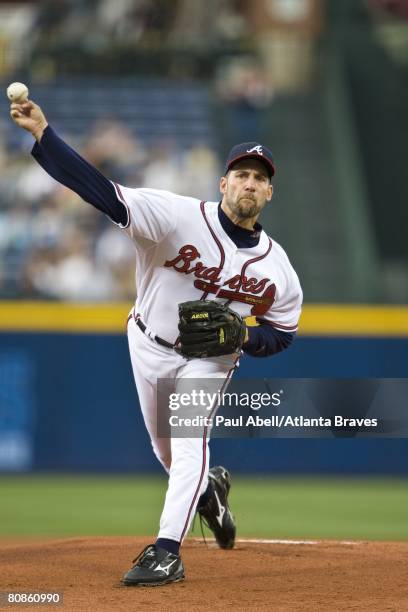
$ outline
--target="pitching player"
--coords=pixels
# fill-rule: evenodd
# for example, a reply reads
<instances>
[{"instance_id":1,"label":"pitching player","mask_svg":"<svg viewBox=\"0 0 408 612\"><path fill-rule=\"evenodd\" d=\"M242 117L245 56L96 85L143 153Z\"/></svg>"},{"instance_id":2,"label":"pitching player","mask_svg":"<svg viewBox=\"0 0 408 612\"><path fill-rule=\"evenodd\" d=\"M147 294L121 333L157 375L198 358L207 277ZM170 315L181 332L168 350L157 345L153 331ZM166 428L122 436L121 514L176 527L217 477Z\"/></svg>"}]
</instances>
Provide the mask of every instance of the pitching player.
<instances>
[{"instance_id":1,"label":"pitching player","mask_svg":"<svg viewBox=\"0 0 408 612\"><path fill-rule=\"evenodd\" d=\"M203 426L198 438L159 437L157 433L157 379L174 379L175 390L181 391L190 380L212 379L220 393L224 390L243 352L258 357L267 357L285 349L293 342L301 310L302 294L298 278L284 250L263 231L257 220L263 208L272 199L275 168L271 152L263 145L254 142L237 144L228 155L224 175L220 180L221 202L204 202L165 191L125 187L107 179L64 142L49 125L40 107L31 101L11 104L11 115L16 124L30 132L36 140L31 154L50 175L104 213L129 235L135 247L137 276L137 298L128 320L129 349L142 412L155 454L168 474L168 486L157 540L142 551L122 580L126 586L159 585L182 580L185 576L179 549L196 511L211 528L220 548L234 547L236 527L228 502L230 475L223 467L209 468L208 427ZM245 317L255 316L259 327L246 327ZM216 405L207 407L214 414Z\"/></svg>"}]
</instances>

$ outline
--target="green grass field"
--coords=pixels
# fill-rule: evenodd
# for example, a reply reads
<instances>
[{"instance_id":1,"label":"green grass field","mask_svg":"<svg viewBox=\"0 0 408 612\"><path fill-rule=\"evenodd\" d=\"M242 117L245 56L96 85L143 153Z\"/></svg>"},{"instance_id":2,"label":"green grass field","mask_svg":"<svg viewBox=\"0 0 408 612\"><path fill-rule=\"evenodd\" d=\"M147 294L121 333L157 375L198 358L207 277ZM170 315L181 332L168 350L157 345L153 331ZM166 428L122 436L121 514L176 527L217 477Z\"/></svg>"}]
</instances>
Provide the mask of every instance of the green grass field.
<instances>
[{"instance_id":1,"label":"green grass field","mask_svg":"<svg viewBox=\"0 0 408 612\"><path fill-rule=\"evenodd\" d=\"M285 538L308 538L402 540L408 538L408 484L406 480L384 479L321 479L313 478L297 479L246 478L234 477L230 499L233 511L236 516L240 537ZM133 535L152 535L156 533L166 485L165 479L157 477L49 476L0 476L0 536L20 536ZM197 523L194 533L199 537L201 532Z\"/></svg>"}]
</instances>

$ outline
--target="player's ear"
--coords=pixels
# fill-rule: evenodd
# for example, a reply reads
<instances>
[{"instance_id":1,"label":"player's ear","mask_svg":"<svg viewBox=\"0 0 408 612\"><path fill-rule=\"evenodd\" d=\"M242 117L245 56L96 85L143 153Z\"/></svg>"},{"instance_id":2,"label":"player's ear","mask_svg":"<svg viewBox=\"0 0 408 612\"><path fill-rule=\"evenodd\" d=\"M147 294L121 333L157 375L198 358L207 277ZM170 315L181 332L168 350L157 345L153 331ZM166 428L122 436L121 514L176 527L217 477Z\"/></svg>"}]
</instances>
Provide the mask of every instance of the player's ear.
<instances>
[{"instance_id":1,"label":"player's ear","mask_svg":"<svg viewBox=\"0 0 408 612\"><path fill-rule=\"evenodd\" d=\"M220 180L220 191L223 195L224 194L226 193L227 185L227 178L226 176L222 176Z\"/></svg>"},{"instance_id":2,"label":"player's ear","mask_svg":"<svg viewBox=\"0 0 408 612\"><path fill-rule=\"evenodd\" d=\"M270 201L272 198L274 189L272 184L271 182L268 190L268 192L269 192L267 197L267 201Z\"/></svg>"}]
</instances>

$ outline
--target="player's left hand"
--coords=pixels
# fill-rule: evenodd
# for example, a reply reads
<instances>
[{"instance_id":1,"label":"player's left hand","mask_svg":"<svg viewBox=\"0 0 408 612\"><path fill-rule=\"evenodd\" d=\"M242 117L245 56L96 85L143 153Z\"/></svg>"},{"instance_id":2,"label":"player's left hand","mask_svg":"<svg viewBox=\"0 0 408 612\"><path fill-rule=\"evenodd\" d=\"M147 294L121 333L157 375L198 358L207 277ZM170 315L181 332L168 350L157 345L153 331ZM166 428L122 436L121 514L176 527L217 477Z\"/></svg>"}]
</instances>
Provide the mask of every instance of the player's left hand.
<instances>
[{"instance_id":1,"label":"player's left hand","mask_svg":"<svg viewBox=\"0 0 408 612\"><path fill-rule=\"evenodd\" d=\"M188 358L202 358L232 354L240 351L246 337L246 326L241 316L220 301L196 300L179 304L179 343L176 348L177 352Z\"/></svg>"}]
</instances>

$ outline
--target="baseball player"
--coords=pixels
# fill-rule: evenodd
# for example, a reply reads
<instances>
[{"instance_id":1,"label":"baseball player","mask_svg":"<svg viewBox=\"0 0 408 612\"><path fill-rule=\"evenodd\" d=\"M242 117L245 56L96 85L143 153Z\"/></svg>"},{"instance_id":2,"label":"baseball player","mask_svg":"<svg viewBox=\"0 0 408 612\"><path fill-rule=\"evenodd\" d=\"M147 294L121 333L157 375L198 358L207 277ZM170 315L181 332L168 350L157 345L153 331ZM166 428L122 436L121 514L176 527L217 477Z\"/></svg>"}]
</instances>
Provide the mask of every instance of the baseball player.
<instances>
[{"instance_id":1,"label":"baseball player","mask_svg":"<svg viewBox=\"0 0 408 612\"><path fill-rule=\"evenodd\" d=\"M160 585L185 579L180 549L195 512L207 523L220 547L227 549L234 547L236 527L228 502L231 481L229 472L220 466L209 469L208 427L204 425L196 437L158 437L157 379L174 379L174 389L181 391L190 380L216 380L216 387L222 394L243 353L258 357L267 357L285 349L293 342L301 310L302 294L298 278L283 249L263 231L257 220L263 208L272 199L275 168L270 150L257 142L242 143L233 147L226 161L225 172L220 181L221 202L206 202L161 190L129 188L108 180L62 140L48 123L40 107L30 100L11 104L11 116L17 125L31 132L36 140L31 153L46 172L104 213L128 235L135 246L137 277L137 299L128 319L129 350L142 413L154 452L168 474L168 485L157 540L142 551L121 581L128 586ZM257 327L246 327L245 317L256 317ZM213 415L217 406L207 406Z\"/></svg>"}]
</instances>

